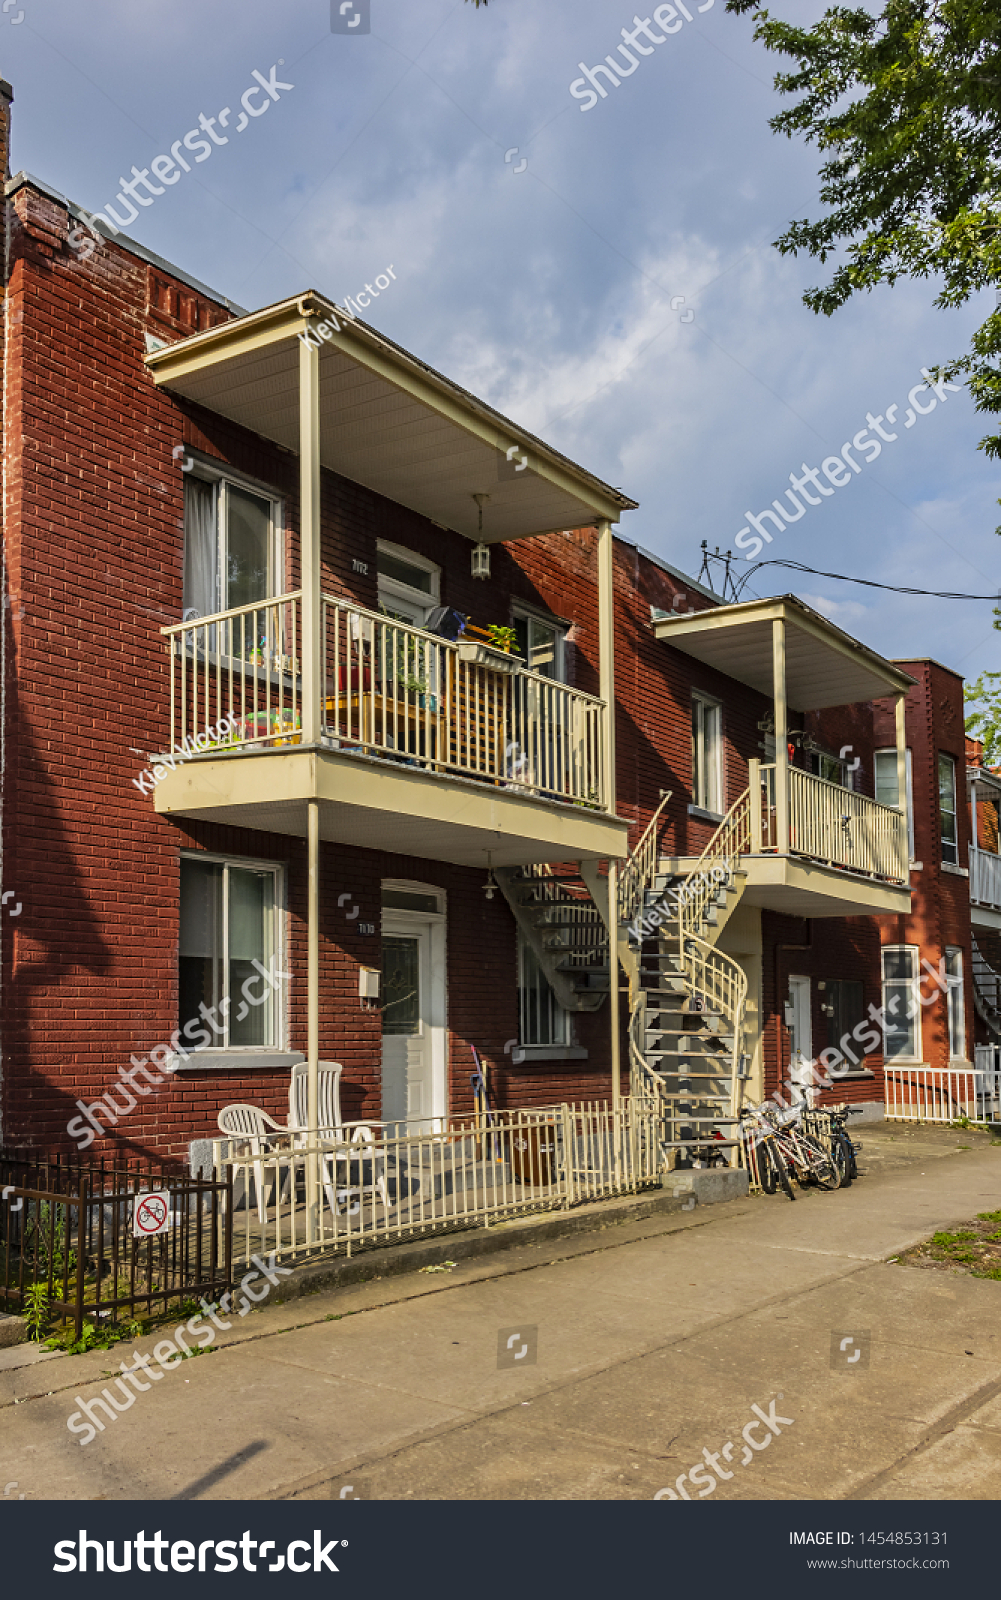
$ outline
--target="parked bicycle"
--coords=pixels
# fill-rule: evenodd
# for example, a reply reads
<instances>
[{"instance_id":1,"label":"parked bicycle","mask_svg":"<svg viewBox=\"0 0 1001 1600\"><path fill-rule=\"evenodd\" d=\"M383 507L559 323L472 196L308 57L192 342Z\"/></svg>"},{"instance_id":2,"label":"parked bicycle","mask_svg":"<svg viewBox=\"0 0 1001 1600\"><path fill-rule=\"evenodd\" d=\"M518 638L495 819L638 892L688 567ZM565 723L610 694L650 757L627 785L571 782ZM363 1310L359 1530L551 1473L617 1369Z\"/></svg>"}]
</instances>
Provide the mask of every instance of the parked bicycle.
<instances>
[{"instance_id":1,"label":"parked bicycle","mask_svg":"<svg viewBox=\"0 0 1001 1600\"><path fill-rule=\"evenodd\" d=\"M841 1178L835 1159L822 1142L802 1127L799 1114L782 1118L760 1107L743 1113L745 1146L748 1150L749 1164L752 1158L764 1193L773 1194L779 1184L790 1199L795 1199L791 1181L793 1176L802 1188L813 1183L826 1191L841 1187Z\"/></svg>"}]
</instances>

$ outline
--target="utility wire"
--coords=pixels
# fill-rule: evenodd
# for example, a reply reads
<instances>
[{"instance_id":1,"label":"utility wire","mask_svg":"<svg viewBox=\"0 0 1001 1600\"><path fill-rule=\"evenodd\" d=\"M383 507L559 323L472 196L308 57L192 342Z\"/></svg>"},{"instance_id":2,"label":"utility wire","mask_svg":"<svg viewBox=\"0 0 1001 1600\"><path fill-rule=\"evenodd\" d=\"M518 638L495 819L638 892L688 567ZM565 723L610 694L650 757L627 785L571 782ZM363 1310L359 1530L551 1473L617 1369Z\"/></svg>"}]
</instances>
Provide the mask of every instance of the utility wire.
<instances>
[{"instance_id":1,"label":"utility wire","mask_svg":"<svg viewBox=\"0 0 1001 1600\"><path fill-rule=\"evenodd\" d=\"M905 586L899 586L815 569L791 559L775 558L753 564L739 582L738 593L742 591L751 575L763 567L774 565L831 579L912 595L964 600L991 600L997 603L1001 602L1001 589L987 595L979 595L942 591L931 591Z\"/></svg>"}]
</instances>

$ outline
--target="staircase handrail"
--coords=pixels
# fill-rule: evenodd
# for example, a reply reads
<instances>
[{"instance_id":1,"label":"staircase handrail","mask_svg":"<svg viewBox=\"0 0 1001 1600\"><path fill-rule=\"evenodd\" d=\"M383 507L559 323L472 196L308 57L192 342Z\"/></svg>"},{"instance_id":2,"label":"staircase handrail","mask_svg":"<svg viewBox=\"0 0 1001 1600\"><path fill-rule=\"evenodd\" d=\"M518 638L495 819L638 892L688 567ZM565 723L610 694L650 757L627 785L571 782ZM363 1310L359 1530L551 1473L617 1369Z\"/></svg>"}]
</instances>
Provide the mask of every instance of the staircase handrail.
<instances>
[{"instance_id":1,"label":"staircase handrail","mask_svg":"<svg viewBox=\"0 0 1001 1600\"><path fill-rule=\"evenodd\" d=\"M656 873L658 860L657 837L657 825L663 811L671 797L672 791L665 791L647 826L627 860L619 877L617 917L619 925L630 923L641 908L645 894Z\"/></svg>"},{"instance_id":2,"label":"staircase handrail","mask_svg":"<svg viewBox=\"0 0 1001 1600\"><path fill-rule=\"evenodd\" d=\"M740 1071L743 1042L743 1021L747 992L747 979L742 967L731 957L693 934L686 939L682 948L683 971L691 994L702 997L708 1011L719 1011L728 1021L732 1029L731 1064L731 1116L739 1115L743 1081Z\"/></svg>"},{"instance_id":3,"label":"staircase handrail","mask_svg":"<svg viewBox=\"0 0 1001 1600\"><path fill-rule=\"evenodd\" d=\"M976 1011L991 1030L996 1034L1001 1032L1001 1012L998 1005L998 998L1001 991L1001 977L990 964L980 949L974 936L972 942L971 963L974 983L973 996ZM988 985L993 987L993 999L989 998ZM988 975L988 983L983 981Z\"/></svg>"},{"instance_id":4,"label":"staircase handrail","mask_svg":"<svg viewBox=\"0 0 1001 1600\"><path fill-rule=\"evenodd\" d=\"M679 931L683 953L686 940L699 937L703 922L703 914L708 902L718 894L721 883L730 881L743 853L747 853L750 846L750 790L746 788L733 804L705 847L680 896Z\"/></svg>"}]
</instances>

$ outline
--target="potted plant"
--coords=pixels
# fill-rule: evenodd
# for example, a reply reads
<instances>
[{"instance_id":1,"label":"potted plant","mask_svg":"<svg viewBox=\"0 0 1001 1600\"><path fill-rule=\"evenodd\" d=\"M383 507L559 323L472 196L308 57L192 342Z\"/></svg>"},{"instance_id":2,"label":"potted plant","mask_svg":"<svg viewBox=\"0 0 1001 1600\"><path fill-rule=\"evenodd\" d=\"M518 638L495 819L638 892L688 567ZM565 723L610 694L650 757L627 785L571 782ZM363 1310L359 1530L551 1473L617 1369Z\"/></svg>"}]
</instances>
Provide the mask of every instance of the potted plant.
<instances>
[{"instance_id":1,"label":"potted plant","mask_svg":"<svg viewBox=\"0 0 1001 1600\"><path fill-rule=\"evenodd\" d=\"M467 623L463 634L458 641L458 651L460 660L502 671L512 673L525 664L524 659L514 654L513 647L516 642L516 631L514 627L500 624L491 624L484 628L476 628Z\"/></svg>"}]
</instances>

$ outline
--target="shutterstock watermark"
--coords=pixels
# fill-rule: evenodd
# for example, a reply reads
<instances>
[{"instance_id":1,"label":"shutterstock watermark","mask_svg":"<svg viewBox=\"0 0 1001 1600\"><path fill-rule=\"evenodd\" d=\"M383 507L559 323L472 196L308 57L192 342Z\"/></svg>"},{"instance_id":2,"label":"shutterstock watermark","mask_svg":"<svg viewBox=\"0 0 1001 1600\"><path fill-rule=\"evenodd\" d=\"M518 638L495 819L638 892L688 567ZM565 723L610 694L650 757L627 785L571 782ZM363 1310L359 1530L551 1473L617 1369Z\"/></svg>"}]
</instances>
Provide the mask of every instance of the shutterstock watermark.
<instances>
[{"instance_id":1,"label":"shutterstock watermark","mask_svg":"<svg viewBox=\"0 0 1001 1600\"><path fill-rule=\"evenodd\" d=\"M618 56L608 54L603 62L590 69L582 60L577 66L584 76L574 79L568 90L574 98L582 102L579 109L586 113L609 94L602 77L614 88L620 87L622 79L631 76L639 67L639 58L655 55L655 47L667 43L667 37L681 31L684 21L693 22L694 17L682 0L676 0L676 4L660 4L653 13L653 18L634 15L632 31L623 26L620 31L624 43L617 46ZM705 0L696 8L700 14L712 8L715 0ZM663 29L663 33L655 32L652 23ZM633 55L630 45L638 53ZM640 43L641 38L649 42Z\"/></svg>"},{"instance_id":2,"label":"shutterstock watermark","mask_svg":"<svg viewBox=\"0 0 1001 1600\"><path fill-rule=\"evenodd\" d=\"M242 1279L238 1291L226 1291L217 1304L201 1299L202 1311L177 1326L171 1339L162 1339L148 1355L138 1351L134 1352L132 1364L120 1363L122 1377L114 1380L121 1398L117 1399L110 1388L105 1387L99 1395L87 1401L77 1394L75 1402L79 1409L69 1416L66 1426L71 1433L86 1435L79 1440L82 1447L90 1442L108 1426L98 1413L102 1410L110 1423L135 1403L137 1393L149 1392L155 1382L161 1381L166 1371L172 1370L214 1341L217 1329L227 1332L233 1324L217 1317L217 1310L229 1315L235 1293L242 1293L245 1303L238 1313L241 1317L248 1314L253 1304L263 1301L283 1275L290 1275L292 1269L276 1266L276 1253L272 1251L266 1263L257 1254L250 1256L255 1265ZM267 1280L258 1293L252 1288L261 1275ZM185 1341L185 1334L197 1342L197 1350L193 1352ZM214 1326L199 1326L207 1316ZM145 1383L139 1375L140 1371L151 1380Z\"/></svg>"},{"instance_id":3,"label":"shutterstock watermark","mask_svg":"<svg viewBox=\"0 0 1001 1600\"><path fill-rule=\"evenodd\" d=\"M744 1442L740 1459L734 1457L735 1444L729 1439L716 1453L703 1447L703 1461L678 1476L673 1487L663 1488L653 1496L654 1500L689 1500L693 1498L684 1487L685 1483L698 1488L697 1498L704 1498L713 1493L719 1482L732 1480L736 1473L729 1466L747 1468L756 1458L757 1454L769 1447L773 1437L779 1437L783 1428L789 1429L795 1421L776 1413L777 1401L772 1400L767 1413L757 1404L752 1404L750 1408L755 1415L742 1429L741 1436ZM784 1395L778 1394L778 1400L782 1400Z\"/></svg>"},{"instance_id":4,"label":"shutterstock watermark","mask_svg":"<svg viewBox=\"0 0 1001 1600\"><path fill-rule=\"evenodd\" d=\"M336 1538L323 1543L324 1533L313 1529L313 1540L293 1539L281 1554L276 1540L252 1538L248 1529L239 1539L169 1540L159 1530L148 1536L143 1529L132 1539L122 1539L121 1562L117 1560L117 1540L107 1540L105 1544L89 1537L86 1529L80 1529L77 1538L59 1540L54 1544L53 1553L57 1559L51 1570L58 1573L87 1572L89 1558L93 1560L93 1570L103 1574L106 1550L109 1573L131 1572L133 1549L138 1572L213 1572L232 1573L242 1566L236 1552L241 1551L243 1571L314 1573L340 1572L329 1553L349 1541ZM209 1552L213 1553L214 1565L208 1566ZM298 1551L306 1551L305 1560L298 1559ZM274 1553L269 1563L268 1552ZM146 1558L152 1556L153 1566ZM261 1566L255 1564L255 1554Z\"/></svg>"},{"instance_id":5,"label":"shutterstock watermark","mask_svg":"<svg viewBox=\"0 0 1001 1600\"><path fill-rule=\"evenodd\" d=\"M147 208L170 187L178 183L184 173L193 170L181 151L188 150L197 165L209 159L215 148L229 143L229 136L217 130L228 128L232 110L228 105L211 118L200 112L197 126L170 145L170 153L155 156L147 168L139 169L133 164L130 179L120 178L120 191L115 197L127 214L119 215L110 201L101 212L82 213L87 227L72 227L68 237L70 246L80 259L86 261L102 243L102 235L93 225L100 220L113 235L132 224L140 215L138 207ZM243 92L240 103L242 107L232 132L242 133L252 120L262 116L281 95L292 90L294 85L278 80L277 71L285 60L280 60L266 77L255 68L250 75L257 81Z\"/></svg>"},{"instance_id":6,"label":"shutterstock watermark","mask_svg":"<svg viewBox=\"0 0 1001 1600\"><path fill-rule=\"evenodd\" d=\"M183 1061L218 1042L218 1036L225 1035L231 1004L227 995L217 1006L207 1008L203 1000L199 1005L199 1015L172 1033L169 1044L159 1044L140 1060L132 1054L129 1067L118 1066L119 1081L114 1087L126 1100L124 1107L114 1100L110 1089L89 1105L78 1098L76 1104L81 1114L67 1123L67 1132L81 1151L93 1144L96 1134L106 1134L109 1130L101 1120L102 1115L113 1128L134 1110L138 1102L135 1096L145 1097L159 1088ZM277 957L273 956L267 968L255 958L251 964L257 971L243 982L236 1021L244 1021L251 1007L263 1005L278 990L281 980L291 980L292 973L276 971ZM161 1071L149 1071L150 1061ZM182 1038L193 1047L189 1051L182 1043ZM256 984L261 984L259 992L253 992ZM136 1081L139 1074L144 1082Z\"/></svg>"},{"instance_id":7,"label":"shutterstock watermark","mask_svg":"<svg viewBox=\"0 0 1001 1600\"><path fill-rule=\"evenodd\" d=\"M759 555L765 544L773 541L774 533L786 532L787 524L798 522L806 513L808 507L820 505L823 499L832 497L837 489L846 486L881 454L883 444L895 441L900 436L883 426L884 422L894 426L899 406L893 403L882 415L867 414L867 425L842 446L840 455L831 455L824 459L819 469L803 463L801 475L788 474L792 489L785 491L787 504L778 499L759 513L745 512L747 523L734 538L735 546L744 552L744 559L751 562ZM961 386L933 378L927 368L921 368L924 383L915 384L909 392L904 429L912 428L920 415L931 414L939 402L946 403L947 391L960 392ZM860 463L851 451L864 453L864 461ZM922 404L919 397L923 394L929 397L930 403ZM773 533L764 526L766 519L772 523Z\"/></svg>"}]
</instances>

